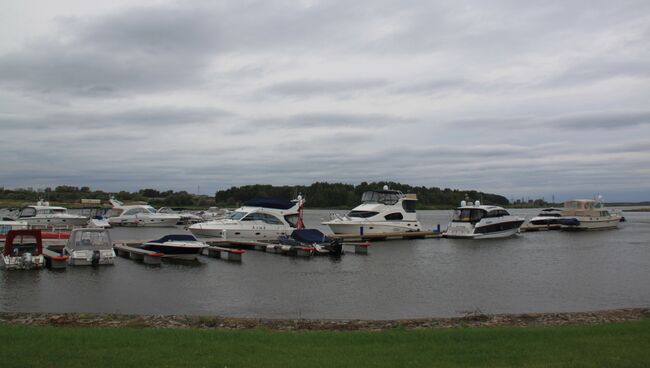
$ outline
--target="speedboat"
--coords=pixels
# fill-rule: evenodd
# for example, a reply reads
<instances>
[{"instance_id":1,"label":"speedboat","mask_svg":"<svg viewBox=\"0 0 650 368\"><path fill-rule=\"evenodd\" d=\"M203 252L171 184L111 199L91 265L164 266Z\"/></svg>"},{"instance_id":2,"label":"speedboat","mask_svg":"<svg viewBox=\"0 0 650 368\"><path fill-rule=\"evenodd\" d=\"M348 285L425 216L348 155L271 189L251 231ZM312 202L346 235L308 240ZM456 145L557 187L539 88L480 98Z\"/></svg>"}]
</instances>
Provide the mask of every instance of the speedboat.
<instances>
[{"instance_id":1,"label":"speedboat","mask_svg":"<svg viewBox=\"0 0 650 368\"><path fill-rule=\"evenodd\" d=\"M121 202L113 198L108 201L113 205L113 209L108 214L108 223L112 226L136 226L159 227L168 227L175 226L180 220L180 216L172 214L158 213L152 206L139 204L135 205L125 205Z\"/></svg>"},{"instance_id":2,"label":"speedboat","mask_svg":"<svg viewBox=\"0 0 650 368\"><path fill-rule=\"evenodd\" d=\"M58 206L50 206L48 201L40 201L35 205L30 205L21 209L16 220L26 222L33 228L70 228L84 226L86 225L89 219L85 216L69 214L66 208Z\"/></svg>"},{"instance_id":3,"label":"speedboat","mask_svg":"<svg viewBox=\"0 0 650 368\"><path fill-rule=\"evenodd\" d=\"M107 230L99 228L84 228L82 229L75 229L71 231L70 236L65 246L62 251L63 256L69 256L68 263L75 266L78 265L110 265L114 263L115 254L110 236ZM47 248L52 250L52 247Z\"/></svg>"},{"instance_id":4,"label":"speedboat","mask_svg":"<svg viewBox=\"0 0 650 368\"><path fill-rule=\"evenodd\" d=\"M363 193L360 205L354 208L346 215L331 214L330 220L322 223L329 226L334 234L350 234L354 233L371 234L378 234L392 232L422 231L422 226L417 219L416 208L417 198L415 194L404 194L400 191L390 189L385 185L382 190L374 190Z\"/></svg>"},{"instance_id":5,"label":"speedboat","mask_svg":"<svg viewBox=\"0 0 650 368\"><path fill-rule=\"evenodd\" d=\"M495 206L481 205L479 201L469 204L465 201L462 201L460 206L454 212L452 220L449 224L446 231L445 236L449 238L483 239L490 238L504 238L512 236L518 233L520 227L524 222L524 218L511 215L506 210L501 207Z\"/></svg>"},{"instance_id":6,"label":"speedboat","mask_svg":"<svg viewBox=\"0 0 650 368\"><path fill-rule=\"evenodd\" d=\"M618 213L610 213L604 206L601 195L597 200L583 199L571 200L564 203L561 220L562 230L597 230L614 229L618 227L623 217Z\"/></svg>"},{"instance_id":7,"label":"speedboat","mask_svg":"<svg viewBox=\"0 0 650 368\"><path fill-rule=\"evenodd\" d=\"M520 228L523 231L553 230L559 230L561 226L562 209L558 208L545 208L536 216L532 218Z\"/></svg>"},{"instance_id":8,"label":"speedboat","mask_svg":"<svg viewBox=\"0 0 650 368\"><path fill-rule=\"evenodd\" d=\"M142 245L142 248L148 250L164 254L166 256L164 257L187 260L195 260L202 249L208 246L206 243L198 241L194 236L187 234L179 234L177 235L167 235L159 239L150 241Z\"/></svg>"},{"instance_id":9,"label":"speedboat","mask_svg":"<svg viewBox=\"0 0 650 368\"><path fill-rule=\"evenodd\" d=\"M204 237L220 237L226 239L259 240L277 240L279 236L289 234L296 228L302 227L302 210L304 202L300 195L296 200L291 201L281 198L255 198L248 201L225 218L191 225L189 229L195 236Z\"/></svg>"},{"instance_id":10,"label":"speedboat","mask_svg":"<svg viewBox=\"0 0 650 368\"><path fill-rule=\"evenodd\" d=\"M10 230L7 234L2 256L2 264L6 270L31 269L39 269L43 267L45 263L45 259L43 255L43 244L40 230L21 229L17 230Z\"/></svg>"}]
</instances>

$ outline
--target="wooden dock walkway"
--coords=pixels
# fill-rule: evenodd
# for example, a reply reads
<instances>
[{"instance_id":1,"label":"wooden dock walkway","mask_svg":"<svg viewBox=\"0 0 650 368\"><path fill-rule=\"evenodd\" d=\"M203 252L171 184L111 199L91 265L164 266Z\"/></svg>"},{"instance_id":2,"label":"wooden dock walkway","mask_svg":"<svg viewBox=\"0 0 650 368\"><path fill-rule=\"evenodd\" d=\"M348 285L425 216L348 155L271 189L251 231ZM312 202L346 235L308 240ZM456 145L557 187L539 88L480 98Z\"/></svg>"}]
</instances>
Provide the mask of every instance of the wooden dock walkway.
<instances>
[{"instance_id":1,"label":"wooden dock walkway","mask_svg":"<svg viewBox=\"0 0 650 368\"><path fill-rule=\"evenodd\" d=\"M339 234L327 235L329 237L346 241L363 241L392 240L415 239L438 238L442 237L442 233L435 231L413 231L409 232L390 232L375 234Z\"/></svg>"}]
</instances>

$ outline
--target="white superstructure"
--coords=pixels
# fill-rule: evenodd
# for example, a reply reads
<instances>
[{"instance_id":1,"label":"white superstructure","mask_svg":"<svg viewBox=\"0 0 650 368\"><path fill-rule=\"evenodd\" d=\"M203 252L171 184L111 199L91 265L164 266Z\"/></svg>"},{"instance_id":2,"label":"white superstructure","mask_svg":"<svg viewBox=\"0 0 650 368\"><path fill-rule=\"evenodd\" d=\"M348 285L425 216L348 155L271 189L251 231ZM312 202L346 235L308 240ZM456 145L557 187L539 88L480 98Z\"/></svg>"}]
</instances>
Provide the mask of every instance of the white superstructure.
<instances>
[{"instance_id":1,"label":"white superstructure","mask_svg":"<svg viewBox=\"0 0 650 368\"><path fill-rule=\"evenodd\" d=\"M40 201L35 205L30 205L21 209L16 220L28 223L33 228L70 228L83 226L87 224L89 219L85 216L69 214L66 208L58 206L50 206L48 202Z\"/></svg>"},{"instance_id":2,"label":"white superstructure","mask_svg":"<svg viewBox=\"0 0 650 368\"><path fill-rule=\"evenodd\" d=\"M136 226L159 227L168 227L175 226L180 220L180 216L172 214L158 213L156 211L152 206L146 205L125 205L121 202L111 197L110 202L113 206L113 208L108 214L108 223L112 226Z\"/></svg>"},{"instance_id":3,"label":"white superstructure","mask_svg":"<svg viewBox=\"0 0 650 368\"><path fill-rule=\"evenodd\" d=\"M301 212L303 204L303 199L299 196L297 200L289 201L285 199L269 198L258 198L245 202L243 206L237 209L224 219L209 221L191 225L189 229L196 237L218 237L226 239L265 240L277 240L279 236L289 234L295 229L302 226Z\"/></svg>"},{"instance_id":4,"label":"white superstructure","mask_svg":"<svg viewBox=\"0 0 650 368\"><path fill-rule=\"evenodd\" d=\"M400 191L390 190L387 185L381 190L366 191L362 196L362 203L353 209L346 215L331 215L331 220L321 223L328 226L336 234L377 234L393 232L422 231L422 227L417 218L416 209L417 197L413 194L404 194Z\"/></svg>"},{"instance_id":5,"label":"white superstructure","mask_svg":"<svg viewBox=\"0 0 650 368\"><path fill-rule=\"evenodd\" d=\"M109 265L114 263L115 254L109 233L105 229L93 228L87 228L83 229L73 229L63 251L63 255L69 255L68 263L75 266L82 265Z\"/></svg>"},{"instance_id":6,"label":"white superstructure","mask_svg":"<svg viewBox=\"0 0 650 368\"><path fill-rule=\"evenodd\" d=\"M517 234L521 225L523 224L524 218L511 215L502 207L481 205L479 201L468 204L462 200L461 206L455 209L452 220L449 224L445 233L445 237L452 238L483 239L488 238L505 238Z\"/></svg>"}]
</instances>

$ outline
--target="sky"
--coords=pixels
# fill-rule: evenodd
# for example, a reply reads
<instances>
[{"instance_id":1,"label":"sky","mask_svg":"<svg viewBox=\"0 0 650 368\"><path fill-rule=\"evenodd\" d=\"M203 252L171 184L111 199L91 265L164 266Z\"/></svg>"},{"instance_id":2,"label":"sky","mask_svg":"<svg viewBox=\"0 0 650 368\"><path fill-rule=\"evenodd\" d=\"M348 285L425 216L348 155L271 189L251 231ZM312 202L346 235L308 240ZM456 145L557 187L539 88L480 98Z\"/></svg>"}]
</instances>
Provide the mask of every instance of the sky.
<instances>
[{"instance_id":1,"label":"sky","mask_svg":"<svg viewBox=\"0 0 650 368\"><path fill-rule=\"evenodd\" d=\"M385 180L431 187L480 190L515 198L571 199L603 195L606 201L650 201L650 1L553 1L433 1L429 0L317 1L163 1L1 0L0 32L0 188L74 186L113 191L147 188L182 190L211 195L217 190L245 184L297 185L321 181L352 183Z\"/></svg>"}]
</instances>

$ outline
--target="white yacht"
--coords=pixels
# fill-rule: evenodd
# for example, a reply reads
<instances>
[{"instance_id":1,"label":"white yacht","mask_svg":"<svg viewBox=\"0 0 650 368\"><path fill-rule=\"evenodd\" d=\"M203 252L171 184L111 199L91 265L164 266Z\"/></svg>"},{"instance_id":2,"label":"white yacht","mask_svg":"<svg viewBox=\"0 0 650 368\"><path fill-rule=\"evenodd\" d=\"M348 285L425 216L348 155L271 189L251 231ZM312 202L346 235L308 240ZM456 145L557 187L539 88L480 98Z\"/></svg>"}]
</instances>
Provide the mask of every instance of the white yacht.
<instances>
[{"instance_id":1,"label":"white yacht","mask_svg":"<svg viewBox=\"0 0 650 368\"><path fill-rule=\"evenodd\" d=\"M582 199L565 201L561 219L562 230L600 230L617 228L622 219L621 215L617 213L611 213L605 208L601 197L599 196L598 200Z\"/></svg>"},{"instance_id":2,"label":"white yacht","mask_svg":"<svg viewBox=\"0 0 650 368\"><path fill-rule=\"evenodd\" d=\"M172 214L158 213L156 211L152 206L146 205L125 205L121 202L111 197L110 202L113 206L113 209L107 214L108 218L108 223L112 226L136 226L159 227L168 227L175 226L180 220L180 216Z\"/></svg>"},{"instance_id":3,"label":"white yacht","mask_svg":"<svg viewBox=\"0 0 650 368\"><path fill-rule=\"evenodd\" d=\"M209 221L191 225L189 229L196 237L220 237L226 239L259 240L277 240L279 236L290 234L293 230L302 226L302 209L304 202L299 195L297 199L292 201L278 198L256 198L245 202L243 206L237 209L224 219Z\"/></svg>"},{"instance_id":4,"label":"white yacht","mask_svg":"<svg viewBox=\"0 0 650 368\"><path fill-rule=\"evenodd\" d=\"M329 226L334 234L377 234L393 232L422 231L422 226L417 219L416 208L417 198L415 194L404 194L399 191L391 190L385 185L382 190L374 190L363 193L360 205L354 208L345 216L333 214L330 220L322 223Z\"/></svg>"},{"instance_id":5,"label":"white yacht","mask_svg":"<svg viewBox=\"0 0 650 368\"><path fill-rule=\"evenodd\" d=\"M449 238L483 239L488 238L505 238L517 234L521 225L524 223L524 218L510 215L503 207L481 205L479 201L467 205L466 201L462 201L460 206L454 212L452 220L449 224L446 231L445 236Z\"/></svg>"},{"instance_id":6,"label":"white yacht","mask_svg":"<svg viewBox=\"0 0 650 368\"><path fill-rule=\"evenodd\" d=\"M35 205L30 205L21 209L16 220L28 223L33 228L70 228L83 226L88 223L89 218L84 216L69 214L66 208L57 206L50 206L48 201L40 201Z\"/></svg>"}]
</instances>

